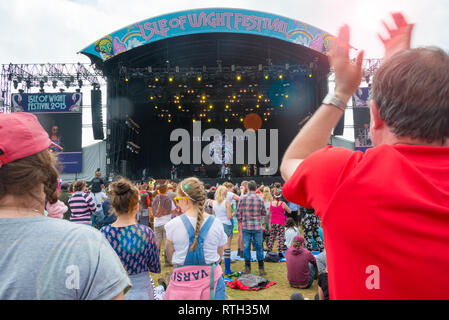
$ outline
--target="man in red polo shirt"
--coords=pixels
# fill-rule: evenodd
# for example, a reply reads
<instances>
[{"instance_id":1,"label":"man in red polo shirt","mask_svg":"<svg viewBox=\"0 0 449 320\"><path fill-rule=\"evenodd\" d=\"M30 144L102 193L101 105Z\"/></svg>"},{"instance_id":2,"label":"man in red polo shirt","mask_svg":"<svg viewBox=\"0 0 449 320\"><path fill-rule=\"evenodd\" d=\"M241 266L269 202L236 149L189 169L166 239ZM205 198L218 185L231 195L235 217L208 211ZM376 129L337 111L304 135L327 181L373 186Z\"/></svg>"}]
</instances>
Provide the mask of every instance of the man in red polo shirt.
<instances>
[{"instance_id":1,"label":"man in red polo shirt","mask_svg":"<svg viewBox=\"0 0 449 320\"><path fill-rule=\"evenodd\" d=\"M335 69L336 83L335 95L327 96L322 105L290 145L281 164L281 172L286 182L283 191L285 198L308 208L314 208L322 223L328 263L330 299L449 299L449 60L449 56L442 50L435 48L410 49L410 41L413 25L408 24L401 14L392 14L396 25L392 30L385 24L390 37L384 41L386 56L374 78L370 103L371 121L370 135L375 147L365 153L339 148L327 147L327 143L349 100L361 82L363 53L359 54L354 65L349 60L349 27L340 28L339 37L334 40L330 55L330 64Z\"/></svg>"}]
</instances>

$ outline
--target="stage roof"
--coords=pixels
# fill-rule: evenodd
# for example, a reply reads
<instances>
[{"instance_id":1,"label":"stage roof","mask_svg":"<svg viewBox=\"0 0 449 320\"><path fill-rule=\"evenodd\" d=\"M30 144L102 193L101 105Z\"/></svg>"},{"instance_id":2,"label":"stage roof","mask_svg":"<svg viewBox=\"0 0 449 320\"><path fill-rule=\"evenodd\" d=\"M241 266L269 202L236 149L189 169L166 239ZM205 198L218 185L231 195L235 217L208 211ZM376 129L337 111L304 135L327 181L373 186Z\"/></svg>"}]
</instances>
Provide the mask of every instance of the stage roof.
<instances>
[{"instance_id":1,"label":"stage roof","mask_svg":"<svg viewBox=\"0 0 449 320\"><path fill-rule=\"evenodd\" d=\"M312 50L320 55L327 55L330 42L333 36L324 31L305 23L284 17L262 12L241 9L221 8L209 8L207 9L199 9L177 12L147 19L125 27L101 38L85 48L80 52L91 58L92 62L106 62L127 52L143 51L140 47L163 40L169 40L173 38L186 38L180 36L193 36L192 39L200 39L211 38L212 34L220 34L221 38L228 39L234 38L239 35L245 38L253 36L276 39L292 44L296 44ZM234 54L239 54L237 49Z\"/></svg>"}]
</instances>

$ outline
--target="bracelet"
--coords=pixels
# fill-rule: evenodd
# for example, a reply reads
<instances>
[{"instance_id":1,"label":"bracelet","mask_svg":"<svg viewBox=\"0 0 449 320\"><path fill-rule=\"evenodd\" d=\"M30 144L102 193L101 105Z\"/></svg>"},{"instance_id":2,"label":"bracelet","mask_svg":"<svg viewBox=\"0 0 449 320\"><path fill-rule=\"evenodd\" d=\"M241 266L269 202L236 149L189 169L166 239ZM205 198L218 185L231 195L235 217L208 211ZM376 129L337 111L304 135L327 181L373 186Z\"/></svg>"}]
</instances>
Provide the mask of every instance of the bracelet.
<instances>
[{"instance_id":1,"label":"bracelet","mask_svg":"<svg viewBox=\"0 0 449 320\"><path fill-rule=\"evenodd\" d=\"M345 108L337 106L333 104L324 104L326 105L334 107L340 110L344 113L345 112Z\"/></svg>"}]
</instances>

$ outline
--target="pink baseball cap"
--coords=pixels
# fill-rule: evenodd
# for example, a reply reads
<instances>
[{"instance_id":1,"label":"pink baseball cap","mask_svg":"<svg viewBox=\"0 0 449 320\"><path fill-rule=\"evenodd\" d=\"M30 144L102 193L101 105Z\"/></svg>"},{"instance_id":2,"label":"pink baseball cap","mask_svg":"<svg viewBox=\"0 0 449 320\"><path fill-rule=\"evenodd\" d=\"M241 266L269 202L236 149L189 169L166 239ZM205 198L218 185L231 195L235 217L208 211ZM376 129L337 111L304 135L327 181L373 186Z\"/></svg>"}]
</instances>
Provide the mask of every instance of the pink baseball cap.
<instances>
[{"instance_id":1,"label":"pink baseball cap","mask_svg":"<svg viewBox=\"0 0 449 320\"><path fill-rule=\"evenodd\" d=\"M5 114L0 115L0 168L5 164L36 154L52 146L59 147L51 141L48 134L40 124L36 116L30 113L16 112L17 113Z\"/></svg>"}]
</instances>

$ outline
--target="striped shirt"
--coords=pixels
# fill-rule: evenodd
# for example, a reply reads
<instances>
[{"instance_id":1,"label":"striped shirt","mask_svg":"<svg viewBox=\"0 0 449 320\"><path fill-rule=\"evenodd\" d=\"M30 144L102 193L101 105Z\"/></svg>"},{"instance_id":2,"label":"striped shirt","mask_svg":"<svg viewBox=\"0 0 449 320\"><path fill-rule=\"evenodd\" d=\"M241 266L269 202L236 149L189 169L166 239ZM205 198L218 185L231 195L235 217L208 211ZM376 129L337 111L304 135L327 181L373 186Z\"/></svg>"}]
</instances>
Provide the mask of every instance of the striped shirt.
<instances>
[{"instance_id":1,"label":"striped shirt","mask_svg":"<svg viewBox=\"0 0 449 320\"><path fill-rule=\"evenodd\" d=\"M70 207L71 212L70 221L77 223L87 224L91 225L91 214L96 213L96 204L92 197L89 194L81 192L75 192L70 198L68 202Z\"/></svg>"},{"instance_id":2,"label":"striped shirt","mask_svg":"<svg viewBox=\"0 0 449 320\"><path fill-rule=\"evenodd\" d=\"M264 201L254 191L250 191L247 195L241 197L237 207L236 215L238 222L242 223L242 229L249 230L262 230L263 217L267 214Z\"/></svg>"}]
</instances>

